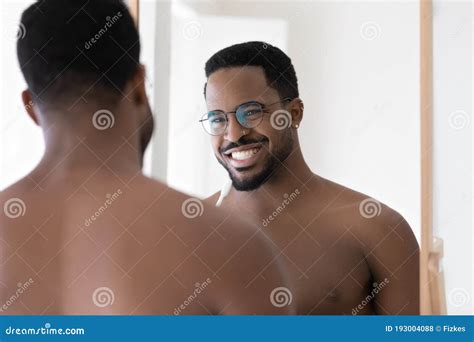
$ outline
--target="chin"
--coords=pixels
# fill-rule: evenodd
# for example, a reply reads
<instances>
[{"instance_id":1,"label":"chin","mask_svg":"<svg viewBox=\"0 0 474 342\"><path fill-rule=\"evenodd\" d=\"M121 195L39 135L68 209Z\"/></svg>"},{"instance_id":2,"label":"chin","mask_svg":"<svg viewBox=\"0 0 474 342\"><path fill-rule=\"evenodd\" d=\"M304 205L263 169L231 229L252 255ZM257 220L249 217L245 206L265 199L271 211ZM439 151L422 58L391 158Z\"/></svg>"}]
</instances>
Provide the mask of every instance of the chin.
<instances>
[{"instance_id":1,"label":"chin","mask_svg":"<svg viewBox=\"0 0 474 342\"><path fill-rule=\"evenodd\" d=\"M265 160L261 160L251 167L247 169L244 169L239 171L235 169L220 158L217 158L218 162L226 169L232 182L234 188L238 191L252 191L257 189L264 184L271 176L273 172L277 169L279 165L277 161L273 158L269 158Z\"/></svg>"},{"instance_id":2,"label":"chin","mask_svg":"<svg viewBox=\"0 0 474 342\"><path fill-rule=\"evenodd\" d=\"M252 180L239 180L235 178L231 177L233 187L238 191L251 191L255 190L259 188L261 184L259 184L257 183Z\"/></svg>"},{"instance_id":3,"label":"chin","mask_svg":"<svg viewBox=\"0 0 474 342\"><path fill-rule=\"evenodd\" d=\"M267 168L258 173L254 173L253 175L249 175L241 177L237 176L231 171L229 171L229 175L232 181L233 187L238 191L252 191L257 189L265 183L270 177L273 171L271 168Z\"/></svg>"}]
</instances>

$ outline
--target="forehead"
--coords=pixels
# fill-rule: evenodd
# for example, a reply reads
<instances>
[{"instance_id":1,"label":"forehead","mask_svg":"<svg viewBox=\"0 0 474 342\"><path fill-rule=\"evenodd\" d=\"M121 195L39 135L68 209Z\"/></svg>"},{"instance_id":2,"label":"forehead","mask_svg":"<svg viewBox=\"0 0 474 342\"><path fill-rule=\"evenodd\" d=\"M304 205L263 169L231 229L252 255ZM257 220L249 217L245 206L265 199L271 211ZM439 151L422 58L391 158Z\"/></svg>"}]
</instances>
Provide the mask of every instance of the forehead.
<instances>
[{"instance_id":1,"label":"forehead","mask_svg":"<svg viewBox=\"0 0 474 342\"><path fill-rule=\"evenodd\" d=\"M278 97L278 92L273 88L268 85L263 69L256 66L246 66L242 67L223 68L215 72L208 78L206 92L206 101L209 109L214 109L233 110L238 105L245 102L253 100L259 101L265 103L267 99L273 99Z\"/></svg>"}]
</instances>

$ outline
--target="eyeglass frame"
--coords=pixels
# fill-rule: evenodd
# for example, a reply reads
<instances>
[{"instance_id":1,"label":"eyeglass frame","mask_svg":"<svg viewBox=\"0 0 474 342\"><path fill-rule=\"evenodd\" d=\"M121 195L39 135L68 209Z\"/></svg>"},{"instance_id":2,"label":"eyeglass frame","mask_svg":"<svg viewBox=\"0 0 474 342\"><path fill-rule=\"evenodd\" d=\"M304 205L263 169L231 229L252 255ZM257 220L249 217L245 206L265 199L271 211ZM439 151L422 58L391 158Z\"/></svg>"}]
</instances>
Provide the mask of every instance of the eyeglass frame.
<instances>
[{"instance_id":1,"label":"eyeglass frame","mask_svg":"<svg viewBox=\"0 0 474 342\"><path fill-rule=\"evenodd\" d=\"M213 136L221 136L225 134L227 130L229 123L228 115L232 114L236 115L239 108L244 105L253 104L257 104L261 106L262 114L262 119L264 113L268 113L267 108L271 106L279 103L290 102L295 99L288 97L270 104L263 104L259 102L254 100L245 102L238 105L234 111L225 112L221 110L215 110L205 113L199 121L202 125L205 132ZM223 133L219 134L213 134L207 131L204 127L204 122L210 119L208 117L204 118L204 117L209 115L210 112L219 112L225 115L226 125L223 131ZM250 128L243 126L240 122L236 116L237 121L242 127L251 129L257 127L261 124L262 120L255 126Z\"/></svg>"}]
</instances>

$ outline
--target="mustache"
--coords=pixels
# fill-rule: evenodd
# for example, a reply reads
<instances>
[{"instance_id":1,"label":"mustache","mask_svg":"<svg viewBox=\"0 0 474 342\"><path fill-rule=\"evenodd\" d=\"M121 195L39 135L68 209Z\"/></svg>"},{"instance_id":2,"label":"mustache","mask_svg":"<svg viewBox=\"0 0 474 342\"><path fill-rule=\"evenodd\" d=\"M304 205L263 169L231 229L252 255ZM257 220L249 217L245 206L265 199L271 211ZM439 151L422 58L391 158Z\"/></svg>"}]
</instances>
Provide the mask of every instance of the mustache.
<instances>
[{"instance_id":1,"label":"mustache","mask_svg":"<svg viewBox=\"0 0 474 342\"><path fill-rule=\"evenodd\" d=\"M257 139L243 137L237 142L236 143L232 142L224 146L223 146L219 149L220 153L224 153L229 150L233 148L239 147L245 145L258 143L262 143L268 141L268 139L264 137Z\"/></svg>"}]
</instances>

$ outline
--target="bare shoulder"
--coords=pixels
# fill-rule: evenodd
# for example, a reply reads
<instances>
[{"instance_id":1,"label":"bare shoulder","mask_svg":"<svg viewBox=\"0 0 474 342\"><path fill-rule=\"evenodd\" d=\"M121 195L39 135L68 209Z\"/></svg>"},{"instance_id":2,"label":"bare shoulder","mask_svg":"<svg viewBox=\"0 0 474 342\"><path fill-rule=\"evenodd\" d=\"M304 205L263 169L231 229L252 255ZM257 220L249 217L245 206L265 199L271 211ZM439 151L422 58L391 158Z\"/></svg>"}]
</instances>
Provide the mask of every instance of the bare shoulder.
<instances>
[{"instance_id":1,"label":"bare shoulder","mask_svg":"<svg viewBox=\"0 0 474 342\"><path fill-rule=\"evenodd\" d=\"M209 284L205 292L200 295L200 304L206 307L210 312L218 314L288 314L293 308L273 306L270 297L271 293L275 288L288 286L284 277L280 263L269 239L258 227L228 211L216 207L214 203L165 187L154 196L160 196L153 204L150 211L151 219L168 236L169 241L164 245L168 253L167 258L176 258L173 275L187 288L194 288L195 284L202 284L205 279Z\"/></svg>"},{"instance_id":2,"label":"bare shoulder","mask_svg":"<svg viewBox=\"0 0 474 342\"><path fill-rule=\"evenodd\" d=\"M390 285L377 295L374 302L376 312L383 314L419 314L419 247L412 229L400 213L377 200L368 196L334 183L330 182L325 185L331 189L330 193L338 197L333 206L331 217L336 218L351 232L351 236L355 237L355 244L363 257L369 269L374 284Z\"/></svg>"},{"instance_id":3,"label":"bare shoulder","mask_svg":"<svg viewBox=\"0 0 474 342\"><path fill-rule=\"evenodd\" d=\"M18 196L26 192L28 192L28 190L40 189L40 186L37 184L31 179L25 178L23 178L10 185L4 189L0 191L0 201L5 201L13 197Z\"/></svg>"},{"instance_id":4,"label":"bare shoulder","mask_svg":"<svg viewBox=\"0 0 474 342\"><path fill-rule=\"evenodd\" d=\"M28 205L31 203L31 196L42 191L40 186L32 180L24 177L15 183L0 191L0 207L3 211L0 218L9 219L24 216ZM10 224L13 221L9 220Z\"/></svg>"},{"instance_id":5,"label":"bare shoulder","mask_svg":"<svg viewBox=\"0 0 474 342\"><path fill-rule=\"evenodd\" d=\"M333 213L337 213L338 218L345 224L354 228L354 232L363 237L365 241L378 241L382 238L386 237L388 233L398 234L409 241L413 241L414 235L412 230L407 222L400 213L377 199L326 179L322 179L324 192L331 203L330 210Z\"/></svg>"},{"instance_id":6,"label":"bare shoulder","mask_svg":"<svg viewBox=\"0 0 474 342\"><path fill-rule=\"evenodd\" d=\"M376 199L331 181L323 180L324 192L331 204L328 213L329 219L345 230L350 230L351 236L355 237L356 244L364 256L368 260L382 261L382 266L394 270L399 269L401 264L411 261L414 271L418 266L418 256L419 248L418 243L411 227L401 214L387 205Z\"/></svg>"}]
</instances>

